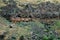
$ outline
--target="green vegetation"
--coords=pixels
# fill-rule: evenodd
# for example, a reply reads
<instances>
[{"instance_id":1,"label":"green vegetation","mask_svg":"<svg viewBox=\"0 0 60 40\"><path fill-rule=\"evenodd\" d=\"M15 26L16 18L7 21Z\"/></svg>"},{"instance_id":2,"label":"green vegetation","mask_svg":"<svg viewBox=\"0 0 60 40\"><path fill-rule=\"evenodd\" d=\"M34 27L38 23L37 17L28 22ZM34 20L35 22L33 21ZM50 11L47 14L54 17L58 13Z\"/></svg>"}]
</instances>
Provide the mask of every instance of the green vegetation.
<instances>
[{"instance_id":1,"label":"green vegetation","mask_svg":"<svg viewBox=\"0 0 60 40\"><path fill-rule=\"evenodd\" d=\"M60 10L57 11L58 7L60 7L59 3L58 6L54 4L53 3L47 2L47 4L49 4L49 5L44 5L45 3L43 2L43 0L35 0L35 1L34 0L0 0L0 3L1 5L0 5L0 36L3 36L2 39L1 39L1 37L0 37L1 40L23 40L24 39L24 40L60 40L60 37L59 37L60 34L59 33L60 33L60 31L57 30L60 30L60 20L57 20L55 21L55 19L53 19L54 20L53 23L50 23L51 24L48 23L43 21L44 21L39 19L37 20L37 19L35 21L23 22L22 20L21 22L16 22L16 23L10 22L10 18L12 16L16 17L17 14L20 17L20 16L23 17L23 16L26 17L27 16L28 17L27 15L29 15L30 17L31 13L33 14L34 13L34 16L36 16L36 17L46 17L47 18L47 17L49 18L53 16L55 17L57 15L57 16L60 15L59 13L60 12ZM47 15L45 14L45 15L40 15L40 11L39 10L41 10L38 8L38 6L31 6L31 4L38 4L38 3L41 3L41 4L38 5L41 5L41 6L39 6L40 7L42 6L43 8L47 7L47 8L45 9L45 11L48 10L47 13L48 13ZM43 9L43 11L41 11L42 13L44 12L45 13L44 11L44 9ZM47 6L51 6L51 8L48 7ZM58 0L57 1L55 1L56 4ZM54 2L54 1L51 1L51 2ZM4 37L4 35L7 35ZM51 6L52 3L53 5ZM42 5L44 5L43 7ZM51 9L50 11L49 9ZM31 4L28 3L31 3ZM33 9L34 9L34 12ZM55 14L55 15L52 15ZM37 2L39 2L37 3ZM52 12L52 11L54 11ZM28 13L30 13L28 14ZM21 14L23 14L21 15ZM51 22L51 20L50 21ZM11 25L13 25L11 26ZM57 31L55 32L55 31ZM34 1L34 2L33 2ZM42 2L42 3L41 2ZM53 5L54 5L54 6ZM37 7L37 8L36 8ZM35 8L35 9L34 9ZM52 8L53 8L53 9ZM54 13L53 13L54 12ZM20 15L19 14L20 14ZM40 15L40 16L39 15ZM39 20L39 21L38 20ZM4 39L5 38L5 39Z\"/></svg>"}]
</instances>

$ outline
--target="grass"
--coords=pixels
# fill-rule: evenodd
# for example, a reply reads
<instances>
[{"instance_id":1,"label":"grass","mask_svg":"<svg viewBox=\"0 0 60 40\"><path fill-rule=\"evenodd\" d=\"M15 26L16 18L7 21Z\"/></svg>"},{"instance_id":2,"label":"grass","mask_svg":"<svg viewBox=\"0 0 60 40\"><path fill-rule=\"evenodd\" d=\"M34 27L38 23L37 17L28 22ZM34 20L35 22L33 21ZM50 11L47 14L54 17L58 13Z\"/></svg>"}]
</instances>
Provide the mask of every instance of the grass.
<instances>
[{"instance_id":1,"label":"grass","mask_svg":"<svg viewBox=\"0 0 60 40\"><path fill-rule=\"evenodd\" d=\"M6 6L7 5L3 3L2 0L0 0L0 7Z\"/></svg>"},{"instance_id":2,"label":"grass","mask_svg":"<svg viewBox=\"0 0 60 40\"><path fill-rule=\"evenodd\" d=\"M49 1L53 3L58 3L56 2L60 3L60 0L14 0L16 1L18 8L19 6L18 5L21 4L29 3L34 4L39 4L40 2L44 2ZM6 6L6 4L3 4L5 3L1 1L3 0L0 0L0 7Z\"/></svg>"},{"instance_id":3,"label":"grass","mask_svg":"<svg viewBox=\"0 0 60 40\"><path fill-rule=\"evenodd\" d=\"M9 25L14 23L9 22L9 21L2 17L0 17L0 31L4 32L2 30L6 31L7 33L7 38L13 35L14 36L18 37L17 38L21 36L22 35L26 36L24 35L30 35L32 27L36 26L41 27L43 27L43 23L42 25L41 23L36 21L37 22L20 22L15 24L13 28L9 28Z\"/></svg>"},{"instance_id":4,"label":"grass","mask_svg":"<svg viewBox=\"0 0 60 40\"><path fill-rule=\"evenodd\" d=\"M6 18L0 17L0 31L3 31L1 32L6 31L7 31L7 37L6 38L10 37L12 34L12 36L16 36L18 38L22 35L26 36L24 35L30 35L31 29L32 27L36 26L40 27L44 27L44 25L37 21L33 22L24 22L16 23L14 26L16 27L10 28L9 29L9 25L12 24L12 23L5 19ZM35 4L38 2L39 4L39 2L43 2L43 0L15 0L20 2L23 3L29 2ZM56 20L54 27L53 25L53 29L56 29L56 31L58 27L60 30L60 20L58 20L57 22ZM0 7L2 7L6 5L7 4L5 4L0 0L0 5L1 3ZM49 1L57 3L56 2L58 1L60 4L60 0L51 0ZM44 0L47 1L49 0ZM34 1L34 2L33 3L33 1Z\"/></svg>"},{"instance_id":5,"label":"grass","mask_svg":"<svg viewBox=\"0 0 60 40\"><path fill-rule=\"evenodd\" d=\"M1 32L6 31L7 33L7 34L6 38L9 39L7 38L13 36L17 38L18 38L22 35L27 36L25 35L30 35L31 33L32 26L33 27L35 26L40 27L44 27L44 25L37 21L33 22L20 22L15 24L13 28L9 28L9 25L12 24L12 23L5 19L6 18L0 17L0 30ZM56 21L54 26L52 26L52 29L55 29L59 34L60 32L57 28L59 28L60 30L60 20L58 20Z\"/></svg>"},{"instance_id":6,"label":"grass","mask_svg":"<svg viewBox=\"0 0 60 40\"><path fill-rule=\"evenodd\" d=\"M26 35L27 33L27 36L30 32L28 27L27 26L24 28L20 27L16 25L14 26L17 26L13 28L9 28L9 25L12 23L8 22L5 18L0 17L0 31L4 32L1 30L7 31L8 38L10 35L16 34L15 35L15 36Z\"/></svg>"},{"instance_id":7,"label":"grass","mask_svg":"<svg viewBox=\"0 0 60 40\"><path fill-rule=\"evenodd\" d=\"M60 29L60 20L56 20L54 25L53 28L56 29Z\"/></svg>"},{"instance_id":8,"label":"grass","mask_svg":"<svg viewBox=\"0 0 60 40\"><path fill-rule=\"evenodd\" d=\"M49 1L55 3L57 2L60 3L60 0L16 0L19 1L21 3L28 3L37 4L37 3Z\"/></svg>"}]
</instances>

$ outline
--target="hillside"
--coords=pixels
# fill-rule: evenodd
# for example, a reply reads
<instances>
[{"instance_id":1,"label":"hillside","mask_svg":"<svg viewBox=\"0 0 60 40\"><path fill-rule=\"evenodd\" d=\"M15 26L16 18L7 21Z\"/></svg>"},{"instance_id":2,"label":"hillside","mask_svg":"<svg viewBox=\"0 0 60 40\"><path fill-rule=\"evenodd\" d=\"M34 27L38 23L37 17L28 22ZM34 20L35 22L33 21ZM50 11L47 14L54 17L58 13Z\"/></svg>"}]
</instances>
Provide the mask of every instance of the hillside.
<instances>
[{"instance_id":1,"label":"hillside","mask_svg":"<svg viewBox=\"0 0 60 40\"><path fill-rule=\"evenodd\" d=\"M0 40L60 40L60 1L58 0L0 0ZM31 18L33 20L28 20L28 18ZM25 18L27 19L24 19ZM28 21L25 21L26 20Z\"/></svg>"}]
</instances>

